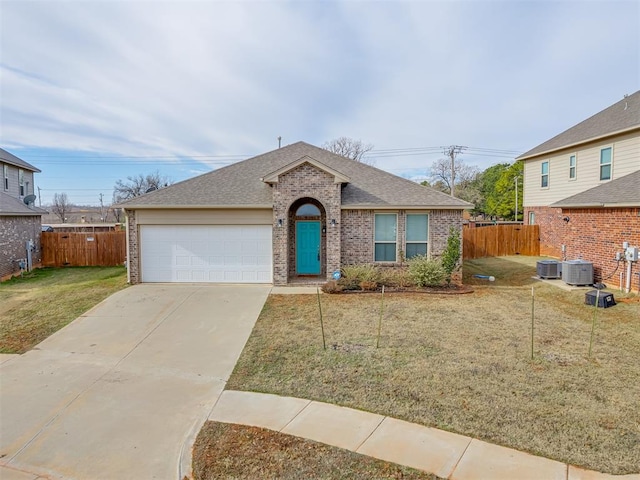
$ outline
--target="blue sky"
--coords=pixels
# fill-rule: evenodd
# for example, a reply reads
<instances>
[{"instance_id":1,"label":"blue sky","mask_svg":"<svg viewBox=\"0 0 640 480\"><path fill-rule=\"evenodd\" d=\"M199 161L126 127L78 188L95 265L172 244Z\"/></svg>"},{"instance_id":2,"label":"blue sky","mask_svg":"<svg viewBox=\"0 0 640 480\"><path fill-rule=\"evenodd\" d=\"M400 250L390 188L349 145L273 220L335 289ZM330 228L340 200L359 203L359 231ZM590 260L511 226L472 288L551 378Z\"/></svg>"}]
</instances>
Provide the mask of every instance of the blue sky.
<instances>
[{"instance_id":1,"label":"blue sky","mask_svg":"<svg viewBox=\"0 0 640 480\"><path fill-rule=\"evenodd\" d=\"M0 145L43 171L35 177L46 205L55 192L66 192L74 204L98 204L100 192L109 204L116 179L157 170L176 182L278 147L278 135L284 145L301 140L318 145L338 136L348 136L375 145L372 159L377 167L416 180L428 176L431 164L443 155L438 147L455 144L471 147L459 158L482 169L507 161L592 115L640 88L640 3L636 1L293 1L15 1L0 1Z\"/></svg>"}]
</instances>

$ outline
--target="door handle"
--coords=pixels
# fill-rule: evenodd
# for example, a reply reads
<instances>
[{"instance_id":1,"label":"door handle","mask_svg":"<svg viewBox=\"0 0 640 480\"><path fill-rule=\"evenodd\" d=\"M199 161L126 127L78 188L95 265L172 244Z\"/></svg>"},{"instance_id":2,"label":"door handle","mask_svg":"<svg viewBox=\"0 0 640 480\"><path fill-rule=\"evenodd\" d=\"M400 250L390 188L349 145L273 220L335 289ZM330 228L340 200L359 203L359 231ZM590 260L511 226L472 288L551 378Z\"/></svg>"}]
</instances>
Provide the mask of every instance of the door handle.
<instances>
[{"instance_id":1,"label":"door handle","mask_svg":"<svg viewBox=\"0 0 640 480\"><path fill-rule=\"evenodd\" d=\"M317 256L317 260L320 261L320 251L318 250Z\"/></svg>"}]
</instances>

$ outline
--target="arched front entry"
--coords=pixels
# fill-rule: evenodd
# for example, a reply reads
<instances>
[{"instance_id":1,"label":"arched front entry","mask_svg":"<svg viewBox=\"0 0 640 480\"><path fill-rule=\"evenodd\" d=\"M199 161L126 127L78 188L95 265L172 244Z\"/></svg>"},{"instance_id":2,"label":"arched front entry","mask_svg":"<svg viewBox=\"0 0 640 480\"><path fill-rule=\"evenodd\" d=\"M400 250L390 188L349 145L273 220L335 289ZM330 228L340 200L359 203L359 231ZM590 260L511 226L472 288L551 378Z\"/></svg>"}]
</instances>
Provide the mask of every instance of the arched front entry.
<instances>
[{"instance_id":1,"label":"arched front entry","mask_svg":"<svg viewBox=\"0 0 640 480\"><path fill-rule=\"evenodd\" d=\"M292 204L289 210L289 278L300 278L317 277L322 278L326 277L326 213L322 204L315 199L306 197L298 200Z\"/></svg>"}]
</instances>

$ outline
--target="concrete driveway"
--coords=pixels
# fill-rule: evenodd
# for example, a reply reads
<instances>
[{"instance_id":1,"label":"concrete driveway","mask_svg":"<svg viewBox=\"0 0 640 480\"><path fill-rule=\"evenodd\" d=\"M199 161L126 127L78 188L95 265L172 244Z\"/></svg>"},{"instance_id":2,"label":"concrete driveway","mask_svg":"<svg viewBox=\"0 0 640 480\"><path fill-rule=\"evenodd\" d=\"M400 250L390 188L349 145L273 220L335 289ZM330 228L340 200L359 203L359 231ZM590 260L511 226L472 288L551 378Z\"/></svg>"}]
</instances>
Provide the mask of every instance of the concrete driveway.
<instances>
[{"instance_id":1,"label":"concrete driveway","mask_svg":"<svg viewBox=\"0 0 640 480\"><path fill-rule=\"evenodd\" d=\"M45 478L84 479L174 479L180 474L179 460L183 446L205 419L222 391L270 291L270 286L186 285L137 285L118 292L24 355L11 358L0 365L0 478L4 480Z\"/></svg>"}]
</instances>

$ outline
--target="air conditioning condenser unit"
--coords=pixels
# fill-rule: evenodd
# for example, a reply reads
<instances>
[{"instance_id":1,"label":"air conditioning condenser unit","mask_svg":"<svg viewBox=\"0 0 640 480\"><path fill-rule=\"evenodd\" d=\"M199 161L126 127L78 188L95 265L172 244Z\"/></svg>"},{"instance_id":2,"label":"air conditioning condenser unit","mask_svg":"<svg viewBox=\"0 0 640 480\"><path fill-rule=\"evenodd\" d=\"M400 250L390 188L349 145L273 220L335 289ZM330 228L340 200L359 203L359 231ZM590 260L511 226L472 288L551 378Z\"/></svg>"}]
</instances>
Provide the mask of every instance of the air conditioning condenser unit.
<instances>
[{"instance_id":1,"label":"air conditioning condenser unit","mask_svg":"<svg viewBox=\"0 0 640 480\"><path fill-rule=\"evenodd\" d=\"M593 285L593 263L581 260L571 260L569 261L564 261L562 265L562 280L569 285Z\"/></svg>"},{"instance_id":2,"label":"air conditioning condenser unit","mask_svg":"<svg viewBox=\"0 0 640 480\"><path fill-rule=\"evenodd\" d=\"M538 261L536 265L537 269L537 277L545 279L556 279L561 278L562 269L562 265L559 261L551 260L541 260L543 261Z\"/></svg>"}]
</instances>

